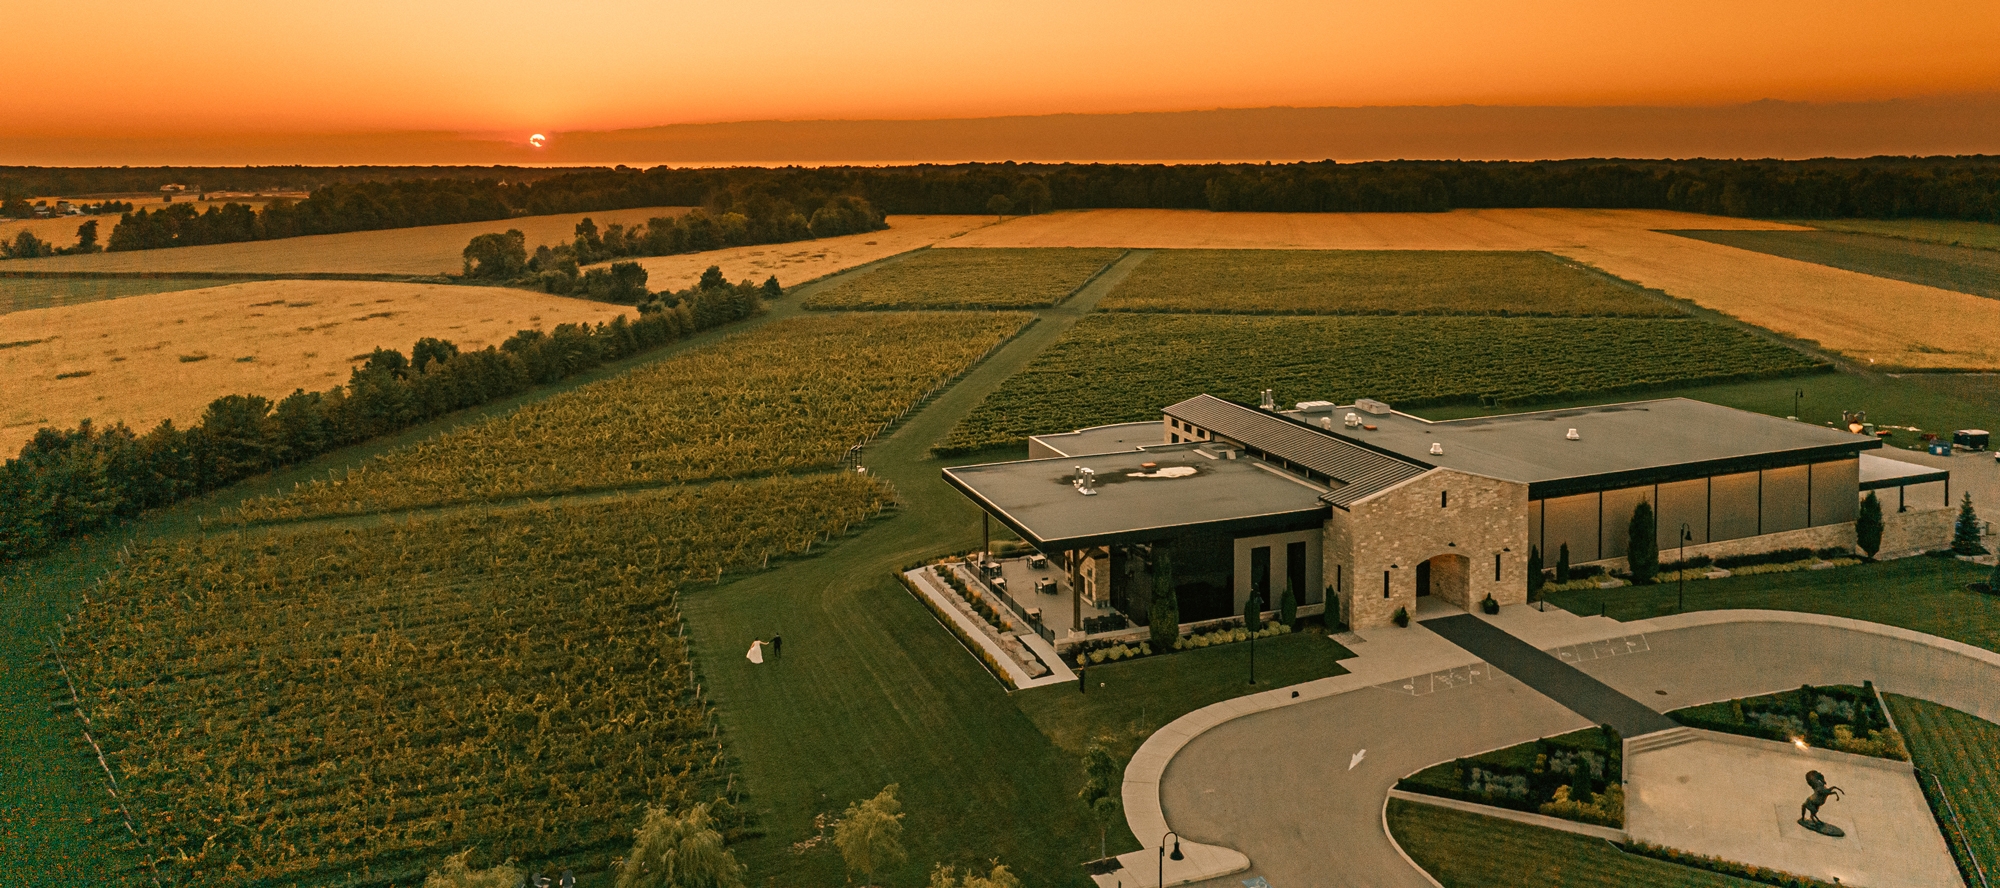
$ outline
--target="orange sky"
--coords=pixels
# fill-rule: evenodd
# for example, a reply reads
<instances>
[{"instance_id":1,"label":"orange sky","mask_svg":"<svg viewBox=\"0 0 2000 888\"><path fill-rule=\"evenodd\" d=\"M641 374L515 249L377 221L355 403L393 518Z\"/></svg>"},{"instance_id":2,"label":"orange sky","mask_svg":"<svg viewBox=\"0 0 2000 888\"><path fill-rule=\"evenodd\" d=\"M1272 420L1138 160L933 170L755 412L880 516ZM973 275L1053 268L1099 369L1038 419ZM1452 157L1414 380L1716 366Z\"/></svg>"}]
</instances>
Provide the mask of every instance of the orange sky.
<instances>
[{"instance_id":1,"label":"orange sky","mask_svg":"<svg viewBox=\"0 0 2000 888\"><path fill-rule=\"evenodd\" d=\"M1273 106L1448 104L1720 104L1764 99L1846 101L1990 91L2000 84L2000 3L1985 2L1518 2L1296 3L980 2L667 3L656 0L594 0L588 3L438 0L349 0L337 3L274 3L264 0L113 1L79 9L60 3L14 4L7 26L56 58L16 57L0 100L0 118L43 135L407 130L509 132L595 130L689 122L814 118L912 118Z\"/></svg>"}]
</instances>

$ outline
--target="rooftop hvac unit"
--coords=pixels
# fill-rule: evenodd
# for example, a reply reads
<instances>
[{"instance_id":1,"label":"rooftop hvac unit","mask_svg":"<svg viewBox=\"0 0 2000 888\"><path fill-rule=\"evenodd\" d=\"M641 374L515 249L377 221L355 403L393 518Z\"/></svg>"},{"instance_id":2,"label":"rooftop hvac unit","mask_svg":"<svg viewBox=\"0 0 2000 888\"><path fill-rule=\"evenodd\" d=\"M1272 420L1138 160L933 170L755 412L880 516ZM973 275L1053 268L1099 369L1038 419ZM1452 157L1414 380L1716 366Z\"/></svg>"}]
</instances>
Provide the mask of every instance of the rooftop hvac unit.
<instances>
[{"instance_id":1,"label":"rooftop hvac unit","mask_svg":"<svg viewBox=\"0 0 2000 888\"><path fill-rule=\"evenodd\" d=\"M1576 428L1569 428L1565 435L1565 440L1576 441L1581 440L1581 436Z\"/></svg>"},{"instance_id":2,"label":"rooftop hvac unit","mask_svg":"<svg viewBox=\"0 0 2000 888\"><path fill-rule=\"evenodd\" d=\"M1432 442L1429 449L1429 453L1432 455L1444 455L1444 445L1440 442Z\"/></svg>"},{"instance_id":3,"label":"rooftop hvac unit","mask_svg":"<svg viewBox=\"0 0 2000 888\"><path fill-rule=\"evenodd\" d=\"M1361 421L1358 415L1352 412L1350 412L1345 415L1343 422L1346 428L1356 428L1361 425Z\"/></svg>"},{"instance_id":4,"label":"rooftop hvac unit","mask_svg":"<svg viewBox=\"0 0 2000 888\"><path fill-rule=\"evenodd\" d=\"M1333 427L1333 419L1330 415L1321 418L1319 424L1321 428L1330 431Z\"/></svg>"},{"instance_id":5,"label":"rooftop hvac unit","mask_svg":"<svg viewBox=\"0 0 2000 888\"><path fill-rule=\"evenodd\" d=\"M1298 411L1308 413L1332 411L1337 405L1330 401L1320 400L1297 402L1295 406Z\"/></svg>"},{"instance_id":6,"label":"rooftop hvac unit","mask_svg":"<svg viewBox=\"0 0 2000 888\"><path fill-rule=\"evenodd\" d=\"M1357 400L1354 406L1365 412L1376 415L1389 415L1392 411L1391 405L1375 399L1363 398Z\"/></svg>"}]
</instances>

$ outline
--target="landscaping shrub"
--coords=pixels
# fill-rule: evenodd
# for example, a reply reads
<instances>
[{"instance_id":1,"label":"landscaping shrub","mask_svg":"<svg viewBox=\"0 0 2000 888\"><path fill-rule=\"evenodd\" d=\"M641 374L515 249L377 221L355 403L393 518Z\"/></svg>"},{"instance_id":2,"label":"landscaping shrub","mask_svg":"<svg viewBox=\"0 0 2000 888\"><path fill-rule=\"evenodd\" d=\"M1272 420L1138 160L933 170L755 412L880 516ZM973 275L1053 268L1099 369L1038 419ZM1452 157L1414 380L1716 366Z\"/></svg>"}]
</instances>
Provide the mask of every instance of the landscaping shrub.
<instances>
[{"instance_id":1,"label":"landscaping shrub","mask_svg":"<svg viewBox=\"0 0 2000 888\"><path fill-rule=\"evenodd\" d=\"M1880 548L1884 526L1882 506L1875 492L1870 490L1860 504L1855 523L1857 545L1869 559L1873 559Z\"/></svg>"},{"instance_id":2,"label":"landscaping shrub","mask_svg":"<svg viewBox=\"0 0 2000 888\"><path fill-rule=\"evenodd\" d=\"M1113 613L1101 616L1085 618L1083 627L1086 633L1092 634L1122 630L1130 625L1129 621L1123 614Z\"/></svg>"},{"instance_id":3,"label":"landscaping shrub","mask_svg":"<svg viewBox=\"0 0 2000 888\"><path fill-rule=\"evenodd\" d=\"M1656 517L1651 504L1643 500L1636 505L1628 527L1628 567L1633 583L1639 585L1651 584L1659 570L1659 558Z\"/></svg>"},{"instance_id":4,"label":"landscaping shrub","mask_svg":"<svg viewBox=\"0 0 2000 888\"><path fill-rule=\"evenodd\" d=\"M1500 608L1499 604L1490 593L1481 601L1480 605L1482 612L1490 615L1497 614Z\"/></svg>"},{"instance_id":5,"label":"landscaping shrub","mask_svg":"<svg viewBox=\"0 0 2000 888\"><path fill-rule=\"evenodd\" d=\"M1566 542L1559 545L1558 557L1555 569L1555 582L1560 584L1569 582L1572 578L1569 549Z\"/></svg>"},{"instance_id":6,"label":"landscaping shrub","mask_svg":"<svg viewBox=\"0 0 2000 888\"><path fill-rule=\"evenodd\" d=\"M1396 626L1406 628L1410 622L1410 617L1406 608L1399 607L1392 616L1392 620Z\"/></svg>"},{"instance_id":7,"label":"landscaping shrub","mask_svg":"<svg viewBox=\"0 0 2000 888\"><path fill-rule=\"evenodd\" d=\"M1622 744L1615 732L1600 726L1431 766L1398 782L1398 789L1615 827L1623 825Z\"/></svg>"},{"instance_id":8,"label":"landscaping shrub","mask_svg":"<svg viewBox=\"0 0 2000 888\"><path fill-rule=\"evenodd\" d=\"M1805 740L1809 745L1863 755L1900 760L1909 759L1903 740L1882 712L1871 683L1863 686L1802 686L1799 690L1689 707L1669 713L1670 718L1685 726L1778 741Z\"/></svg>"},{"instance_id":9,"label":"landscaping shrub","mask_svg":"<svg viewBox=\"0 0 2000 888\"><path fill-rule=\"evenodd\" d=\"M1971 494L1967 492L1964 496L1955 522L1951 550L1954 554L1962 556L1974 556L1988 554L1981 542L1981 527L1972 502Z\"/></svg>"}]
</instances>

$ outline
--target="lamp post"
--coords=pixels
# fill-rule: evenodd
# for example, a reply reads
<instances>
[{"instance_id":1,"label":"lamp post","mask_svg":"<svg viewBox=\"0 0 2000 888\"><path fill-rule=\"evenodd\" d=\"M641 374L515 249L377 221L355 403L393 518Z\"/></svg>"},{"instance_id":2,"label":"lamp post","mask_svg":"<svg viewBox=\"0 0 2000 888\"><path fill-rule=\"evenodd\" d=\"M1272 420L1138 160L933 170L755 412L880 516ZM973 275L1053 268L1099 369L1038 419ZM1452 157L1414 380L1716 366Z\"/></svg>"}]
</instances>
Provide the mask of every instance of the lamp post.
<instances>
[{"instance_id":1,"label":"lamp post","mask_svg":"<svg viewBox=\"0 0 2000 888\"><path fill-rule=\"evenodd\" d=\"M1688 523L1682 521L1679 532L1679 558L1680 564L1677 571L1678 587L1677 613L1684 612L1685 573L1687 568L1685 554L1685 544L1691 540L1691 529Z\"/></svg>"},{"instance_id":2,"label":"lamp post","mask_svg":"<svg viewBox=\"0 0 2000 888\"><path fill-rule=\"evenodd\" d=\"M1802 389L1795 388L1794 393L1794 409L1791 415L1795 418L1799 417L1800 400L1803 394Z\"/></svg>"},{"instance_id":3,"label":"lamp post","mask_svg":"<svg viewBox=\"0 0 2000 888\"><path fill-rule=\"evenodd\" d=\"M1178 862L1185 859L1180 847L1178 834L1170 830L1162 836L1159 850L1159 869L1157 886L1164 887L1164 861L1169 858ZM1169 834L1175 837L1171 855L1166 851L1166 838Z\"/></svg>"}]
</instances>

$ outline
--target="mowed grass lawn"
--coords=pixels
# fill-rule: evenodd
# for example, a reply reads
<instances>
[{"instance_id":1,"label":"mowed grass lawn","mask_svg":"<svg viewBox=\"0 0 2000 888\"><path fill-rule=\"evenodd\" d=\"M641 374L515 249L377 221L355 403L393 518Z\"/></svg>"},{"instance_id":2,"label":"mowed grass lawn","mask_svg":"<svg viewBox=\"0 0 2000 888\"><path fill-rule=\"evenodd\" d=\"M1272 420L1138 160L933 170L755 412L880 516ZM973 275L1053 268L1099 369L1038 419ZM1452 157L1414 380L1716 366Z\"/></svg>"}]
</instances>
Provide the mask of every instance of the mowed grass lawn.
<instances>
[{"instance_id":1,"label":"mowed grass lawn","mask_svg":"<svg viewBox=\"0 0 2000 888\"><path fill-rule=\"evenodd\" d=\"M1425 804L1392 799L1388 808L1388 825L1394 838L1416 863L1447 888L1708 888L1752 888L1760 883L1625 853L1603 840Z\"/></svg>"},{"instance_id":2,"label":"mowed grass lawn","mask_svg":"<svg viewBox=\"0 0 2000 888\"><path fill-rule=\"evenodd\" d=\"M760 885L839 885L844 870L837 851L823 844L800 851L795 845L816 836L815 815L837 816L849 804L896 783L907 815L908 864L878 879L880 885L919 885L935 863L982 864L998 857L1031 885L1087 885L1079 864L1099 856L1098 827L1079 802L1082 748L1101 738L1123 759L1156 728L1194 709L1235 696L1344 672L1337 661L1348 653L1318 632L1258 641L1258 686L1247 684L1248 643L1089 668L1087 694L1070 683L1010 694L889 573L862 567L886 549L923 541L922 519L903 513L822 558L796 563L779 578L755 576L681 596L706 682L712 690L762 834L735 847ZM751 639L783 634L782 659L760 668L742 656ZM1138 848L1120 820L1108 830L1111 854Z\"/></svg>"},{"instance_id":3,"label":"mowed grass lawn","mask_svg":"<svg viewBox=\"0 0 2000 888\"><path fill-rule=\"evenodd\" d=\"M2000 251L1934 243L1862 233L1829 231L1785 231L1694 230L1671 233L1724 245L1870 275L1991 298L2000 298Z\"/></svg>"},{"instance_id":4,"label":"mowed grass lawn","mask_svg":"<svg viewBox=\"0 0 2000 888\"><path fill-rule=\"evenodd\" d=\"M1016 249L929 249L905 259L835 281L817 290L804 301L805 308L827 310L854 309L1003 309L1055 306L1125 251L1110 249L1024 248Z\"/></svg>"},{"instance_id":5,"label":"mowed grass lawn","mask_svg":"<svg viewBox=\"0 0 2000 888\"><path fill-rule=\"evenodd\" d=\"M1950 817L1940 812L1940 822L1963 872L1972 872L1965 854L1975 855L1990 879L2000 875L2000 726L1963 712L1915 698L1891 694L1884 695L1893 718L1906 737L1914 765L1936 775L1938 781L1921 780L1935 810L1940 807L1936 792L1940 783L1963 827L1963 835L1958 835L1958 823L1945 823Z\"/></svg>"},{"instance_id":6,"label":"mowed grass lawn","mask_svg":"<svg viewBox=\"0 0 2000 888\"><path fill-rule=\"evenodd\" d=\"M1686 610L1737 609L1768 609L1826 614L1902 627L2000 652L2000 597L1977 594L1964 588L1969 583L1986 579L1992 569L1938 557L1916 557L1821 571L1800 571L1687 582ZM1547 600L1580 615L1603 614L1625 622L1673 613L1676 607L1676 585L1662 585L1562 592L1548 595Z\"/></svg>"},{"instance_id":7,"label":"mowed grass lawn","mask_svg":"<svg viewBox=\"0 0 2000 888\"><path fill-rule=\"evenodd\" d=\"M1272 314L1405 314L1660 317L1685 313L1667 300L1650 297L1637 286L1546 252L1383 250L1161 250L1151 255L1099 305L1103 310Z\"/></svg>"}]
</instances>

